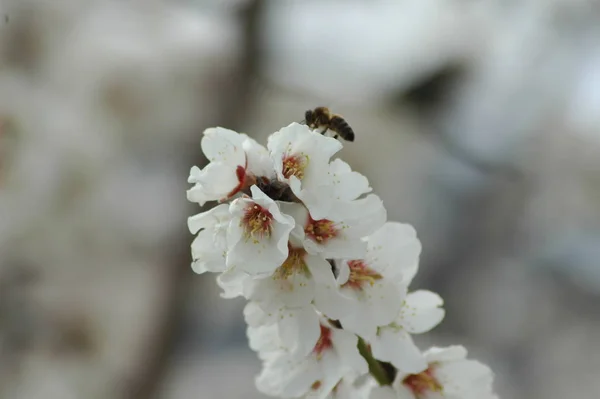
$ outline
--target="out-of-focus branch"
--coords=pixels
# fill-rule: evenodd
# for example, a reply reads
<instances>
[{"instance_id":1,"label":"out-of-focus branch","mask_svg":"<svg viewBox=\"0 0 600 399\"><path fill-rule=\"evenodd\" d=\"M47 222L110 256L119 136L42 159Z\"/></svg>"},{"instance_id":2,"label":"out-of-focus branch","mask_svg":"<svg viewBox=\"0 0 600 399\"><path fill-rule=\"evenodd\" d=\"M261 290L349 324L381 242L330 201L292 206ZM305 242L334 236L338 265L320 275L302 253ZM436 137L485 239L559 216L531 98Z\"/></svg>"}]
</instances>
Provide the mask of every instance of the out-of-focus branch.
<instances>
[{"instance_id":1,"label":"out-of-focus branch","mask_svg":"<svg viewBox=\"0 0 600 399\"><path fill-rule=\"evenodd\" d=\"M173 238L169 260L173 266L167 270L164 280L166 286L165 305L161 311L160 331L156 332L156 339L149 343L148 356L136 377L127 385L123 397L140 399L154 397L164 377L171 354L174 350L177 338L181 335L182 321L185 309L185 301L188 297L191 288L190 253L190 244L191 238L184 228L185 234ZM265 0L249 0L238 12L238 20L243 32L243 42L237 64L224 89L227 95L223 97L219 115L214 124L239 129L246 118L254 91L254 84L257 78L261 52L260 35L260 17L264 8ZM196 164L204 158L198 145L196 150L189 154L190 160L189 165Z\"/></svg>"}]
</instances>

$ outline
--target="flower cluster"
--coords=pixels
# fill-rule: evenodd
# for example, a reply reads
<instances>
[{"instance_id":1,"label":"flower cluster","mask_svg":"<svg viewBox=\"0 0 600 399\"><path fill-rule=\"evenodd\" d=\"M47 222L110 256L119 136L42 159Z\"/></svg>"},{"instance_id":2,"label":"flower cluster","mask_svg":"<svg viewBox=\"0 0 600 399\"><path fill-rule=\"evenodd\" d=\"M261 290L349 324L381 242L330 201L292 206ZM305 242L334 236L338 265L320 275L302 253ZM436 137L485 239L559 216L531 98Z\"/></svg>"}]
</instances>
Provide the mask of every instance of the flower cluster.
<instances>
[{"instance_id":1,"label":"flower cluster","mask_svg":"<svg viewBox=\"0 0 600 399\"><path fill-rule=\"evenodd\" d=\"M343 145L337 140L323 135L302 124L293 123L270 135L266 148L246 135L222 128L207 129L202 140L202 150L210 162L204 169L192 167L189 180L194 186L187 191L188 200L204 205L207 201L218 201L220 205L188 219L190 231L197 236L192 244L193 270L198 273L219 272L217 280L226 298L242 296L248 300L244 311L250 345L263 362L263 369L256 382L259 390L271 396L287 398L432 398L437 397L486 399L495 397L491 387L492 373L485 365L467 359L463 347L433 348L423 353L414 343L411 335L427 332L444 318L443 301L437 294L424 290L409 292L409 286L418 269L421 246L414 229L409 225L387 221L386 211L380 198L372 193L367 179L340 159L331 160Z\"/></svg>"}]
</instances>

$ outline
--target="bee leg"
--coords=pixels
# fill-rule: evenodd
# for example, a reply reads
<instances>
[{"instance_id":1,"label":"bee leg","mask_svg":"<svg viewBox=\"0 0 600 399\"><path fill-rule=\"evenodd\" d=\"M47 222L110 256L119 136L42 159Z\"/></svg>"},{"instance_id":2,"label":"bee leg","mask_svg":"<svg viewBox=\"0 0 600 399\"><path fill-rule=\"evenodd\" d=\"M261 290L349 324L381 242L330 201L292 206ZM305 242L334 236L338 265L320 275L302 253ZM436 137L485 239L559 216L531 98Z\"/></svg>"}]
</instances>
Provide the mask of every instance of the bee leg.
<instances>
[{"instance_id":1,"label":"bee leg","mask_svg":"<svg viewBox=\"0 0 600 399\"><path fill-rule=\"evenodd\" d=\"M323 131L320 132L323 136L328 130L327 126Z\"/></svg>"},{"instance_id":2,"label":"bee leg","mask_svg":"<svg viewBox=\"0 0 600 399\"><path fill-rule=\"evenodd\" d=\"M306 120L303 120L299 123L302 124L306 124Z\"/></svg>"},{"instance_id":3,"label":"bee leg","mask_svg":"<svg viewBox=\"0 0 600 399\"><path fill-rule=\"evenodd\" d=\"M339 135L337 134L336 133L333 137L334 139L338 139Z\"/></svg>"}]
</instances>

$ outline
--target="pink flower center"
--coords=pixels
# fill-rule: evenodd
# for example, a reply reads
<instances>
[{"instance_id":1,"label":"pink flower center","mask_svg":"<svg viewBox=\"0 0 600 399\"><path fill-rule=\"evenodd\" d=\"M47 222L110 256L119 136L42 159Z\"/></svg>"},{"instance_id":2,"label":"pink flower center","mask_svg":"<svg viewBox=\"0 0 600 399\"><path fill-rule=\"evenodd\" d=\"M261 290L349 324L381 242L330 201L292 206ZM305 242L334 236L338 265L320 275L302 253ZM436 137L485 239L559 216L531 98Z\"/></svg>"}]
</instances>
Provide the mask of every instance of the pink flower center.
<instances>
[{"instance_id":1,"label":"pink flower center","mask_svg":"<svg viewBox=\"0 0 600 399\"><path fill-rule=\"evenodd\" d=\"M256 242L265 237L270 237L272 231L273 217L271 213L265 208L255 203L252 203L247 206L244 211L244 215L241 221L241 226L243 227L246 238L248 239L252 237Z\"/></svg>"},{"instance_id":2,"label":"pink flower center","mask_svg":"<svg viewBox=\"0 0 600 399\"><path fill-rule=\"evenodd\" d=\"M274 271L273 278L278 279L284 280L293 275L301 273L308 274L309 271L304 258L305 258L306 252L303 248L291 248L290 246L287 259L284 262L279 268Z\"/></svg>"},{"instance_id":3,"label":"pink flower center","mask_svg":"<svg viewBox=\"0 0 600 399\"><path fill-rule=\"evenodd\" d=\"M338 236L339 232L335 225L335 223L329 220L325 219L317 220L313 220L309 215L309 219L305 227L305 232L306 236L320 244L324 244L329 240Z\"/></svg>"},{"instance_id":4,"label":"pink flower center","mask_svg":"<svg viewBox=\"0 0 600 399\"><path fill-rule=\"evenodd\" d=\"M367 283L373 286L376 281L384 278L378 273L369 267L363 260L352 260L347 262L350 270L350 275L347 282L341 286L360 290Z\"/></svg>"},{"instance_id":5,"label":"pink flower center","mask_svg":"<svg viewBox=\"0 0 600 399\"><path fill-rule=\"evenodd\" d=\"M411 390L417 399L422 398L429 392L442 392L443 387L439 381L435 377L433 373L433 367L431 364L430 367L424 371L418 374L412 374L405 377L402 383L409 389Z\"/></svg>"},{"instance_id":6,"label":"pink flower center","mask_svg":"<svg viewBox=\"0 0 600 399\"><path fill-rule=\"evenodd\" d=\"M284 155L283 160L282 173L285 178L288 179L292 176L294 176L301 180L304 176L304 171L308 163L308 157L304 155L299 155Z\"/></svg>"},{"instance_id":7,"label":"pink flower center","mask_svg":"<svg viewBox=\"0 0 600 399\"><path fill-rule=\"evenodd\" d=\"M333 347L331 336L331 329L320 324L320 336L312 352L317 355L317 359L320 359L325 351Z\"/></svg>"}]
</instances>

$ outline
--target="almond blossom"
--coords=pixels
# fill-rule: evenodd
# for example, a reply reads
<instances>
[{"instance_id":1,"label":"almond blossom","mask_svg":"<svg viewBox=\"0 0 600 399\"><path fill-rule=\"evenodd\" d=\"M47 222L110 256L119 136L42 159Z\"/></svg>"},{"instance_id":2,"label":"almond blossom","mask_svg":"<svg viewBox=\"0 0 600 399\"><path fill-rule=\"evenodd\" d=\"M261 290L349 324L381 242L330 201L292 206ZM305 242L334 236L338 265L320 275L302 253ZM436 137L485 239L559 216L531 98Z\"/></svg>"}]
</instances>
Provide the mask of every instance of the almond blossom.
<instances>
[{"instance_id":1,"label":"almond blossom","mask_svg":"<svg viewBox=\"0 0 600 399\"><path fill-rule=\"evenodd\" d=\"M373 389L370 399L436 399L440 398L455 399L498 399L492 388L493 374L487 366L477 361L466 359L467 351L463 346L452 346L445 348L431 348L423 354L427 362L426 369L418 373L410 374L399 372L391 387L378 387Z\"/></svg>"},{"instance_id":2,"label":"almond blossom","mask_svg":"<svg viewBox=\"0 0 600 399\"><path fill-rule=\"evenodd\" d=\"M288 248L288 257L271 275L247 281L245 285L245 298L255 301L265 310L270 310L281 306L294 307L304 306L311 303L315 297L315 292L325 285L331 285L336 284L331 270L331 266L326 260L319 256L308 254L304 248L292 247Z\"/></svg>"},{"instance_id":3,"label":"almond blossom","mask_svg":"<svg viewBox=\"0 0 600 399\"><path fill-rule=\"evenodd\" d=\"M262 373L257 377L257 386L260 391L266 394L286 398L296 398L310 393L312 398L326 398L343 377L349 373L360 375L368 371L367 363L360 355L357 348L357 337L349 332L335 327L325 320L320 321L320 335L312 351L308 356L299 359L284 352L265 360Z\"/></svg>"},{"instance_id":4,"label":"almond blossom","mask_svg":"<svg viewBox=\"0 0 600 399\"><path fill-rule=\"evenodd\" d=\"M413 341L412 335L425 333L440 323L444 316L443 301L437 294L424 290L409 292L408 287L418 270L421 244L412 225L386 221L387 212L380 198L373 194L367 178L340 159L330 159L341 147L341 143L295 122L269 136L267 149L249 137L223 128L206 129L202 142L202 149L210 162L204 169L192 168L189 182L195 184L188 192L188 199L201 205L208 201L228 202L188 218L188 228L196 237L192 244L192 269L198 273L215 272L224 298L242 297L248 300L244 312L250 348L255 351L263 363L263 368L256 380L256 387L265 394L281 398L354 399L496 399L491 386L492 374L486 366L467 358L463 347L433 348L423 354Z\"/></svg>"},{"instance_id":5,"label":"almond blossom","mask_svg":"<svg viewBox=\"0 0 600 399\"><path fill-rule=\"evenodd\" d=\"M426 367L426 362L412 339L411 334L420 334L428 331L440 323L446 313L442 310L443 299L431 291L420 290L409 294L403 302L401 309L395 320L385 326L379 327L376 334L368 338L371 345L372 353L377 359L389 362L399 370L406 372L418 372Z\"/></svg>"},{"instance_id":6,"label":"almond blossom","mask_svg":"<svg viewBox=\"0 0 600 399\"><path fill-rule=\"evenodd\" d=\"M346 203L345 207L338 210L335 218L314 219L306 209L295 207L291 210L289 206L283 205L288 213L294 217L296 226L292 232L293 236L298 239L309 253L318 254L325 258L359 258L365 256L367 245L363 238L374 232L384 224L387 217L387 213L380 198L371 193L367 197Z\"/></svg>"},{"instance_id":7,"label":"almond blossom","mask_svg":"<svg viewBox=\"0 0 600 399\"><path fill-rule=\"evenodd\" d=\"M226 266L227 244L226 239L227 231L231 217L228 204L222 204L210 210L188 218L188 226L191 233L194 234L198 233L191 246L193 259L192 268L196 273L201 274L205 272L220 272L224 271Z\"/></svg>"},{"instance_id":8,"label":"almond blossom","mask_svg":"<svg viewBox=\"0 0 600 399\"><path fill-rule=\"evenodd\" d=\"M227 239L229 248L226 258L226 263L229 268L235 266L240 270L252 274L266 274L271 273L282 264L288 256L288 243L289 235L294 226L294 220L291 216L281 213L278 204L266 195L256 186L251 186L252 197L239 197L231 203L229 210L232 216L227 233Z\"/></svg>"},{"instance_id":9,"label":"almond blossom","mask_svg":"<svg viewBox=\"0 0 600 399\"><path fill-rule=\"evenodd\" d=\"M195 166L191 168L188 182L196 185L187 191L188 200L203 205L209 201L225 201L253 184L255 180L255 173L259 175L274 175L274 170L269 162L267 150L245 134L241 134L225 128L218 127L205 130L201 145L204 154L210 162L203 170Z\"/></svg>"},{"instance_id":10,"label":"almond blossom","mask_svg":"<svg viewBox=\"0 0 600 399\"><path fill-rule=\"evenodd\" d=\"M313 306L309 305L295 308L280 307L277 309L266 311L260 307L258 303L250 301L244 309L245 320L248 325L247 334L251 343L251 348L259 353L261 359L280 355L284 352L291 357L301 358L305 357L313 350L319 338L320 330L320 317Z\"/></svg>"},{"instance_id":11,"label":"almond blossom","mask_svg":"<svg viewBox=\"0 0 600 399\"><path fill-rule=\"evenodd\" d=\"M375 336L378 327L388 325L399 315L405 297L408 285L417 268L421 245L412 226L393 222L389 222L363 241L367 247L365 256L360 259L340 260L336 262L338 273L336 284L330 291L322 290L316 300L316 304L327 316L339 320L343 327L366 338ZM331 295L339 294L345 298L346 302L331 299Z\"/></svg>"},{"instance_id":12,"label":"almond blossom","mask_svg":"<svg viewBox=\"0 0 600 399\"><path fill-rule=\"evenodd\" d=\"M342 148L342 144L337 140L313 131L307 126L297 123L293 123L276 132L269 137L267 146L278 178L289 185L294 194L300 199L309 210L312 217L318 220L326 217L332 206L334 191L333 183L329 168L330 158Z\"/></svg>"}]
</instances>

